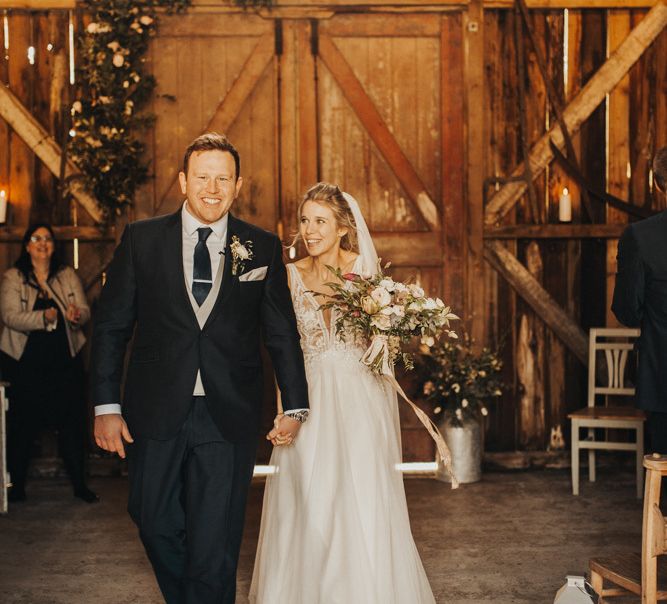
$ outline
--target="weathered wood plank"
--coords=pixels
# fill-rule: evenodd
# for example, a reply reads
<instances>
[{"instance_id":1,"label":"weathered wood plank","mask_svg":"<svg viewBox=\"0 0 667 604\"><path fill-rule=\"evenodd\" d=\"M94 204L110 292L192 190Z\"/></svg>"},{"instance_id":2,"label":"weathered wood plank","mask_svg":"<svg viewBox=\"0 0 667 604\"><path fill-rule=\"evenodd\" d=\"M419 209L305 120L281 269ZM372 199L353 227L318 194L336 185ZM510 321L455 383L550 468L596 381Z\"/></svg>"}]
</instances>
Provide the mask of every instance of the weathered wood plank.
<instances>
[{"instance_id":1,"label":"weathered wood plank","mask_svg":"<svg viewBox=\"0 0 667 604\"><path fill-rule=\"evenodd\" d=\"M466 302L465 309L469 332L478 347L484 345L484 292L480 290L484 282L483 220L484 216L483 199L483 179L469 175L485 173L485 147L483 121L477 114L484 100L484 13L481 0L472 0L468 12L464 17L465 45L465 62L467 141L467 154L466 171L467 175L466 224L467 251Z\"/></svg>"},{"instance_id":2,"label":"weathered wood plank","mask_svg":"<svg viewBox=\"0 0 667 604\"><path fill-rule=\"evenodd\" d=\"M406 234L398 232L376 232L372 236L379 256L383 259L383 263L391 260L392 266L415 266L416 262L421 267L440 267L442 262L440 255L440 246L439 235L433 232L409 233L409 245L406 245Z\"/></svg>"},{"instance_id":3,"label":"weathered wood plank","mask_svg":"<svg viewBox=\"0 0 667 604\"><path fill-rule=\"evenodd\" d=\"M614 239L619 238L626 225L620 224L546 224L544 225L505 225L494 227L486 227L484 231L484 239L587 239L591 238Z\"/></svg>"},{"instance_id":4,"label":"weathered wood plank","mask_svg":"<svg viewBox=\"0 0 667 604\"><path fill-rule=\"evenodd\" d=\"M532 313L523 313L519 320L516 366L518 379L521 385L518 411L519 425L519 444L523 448L536 450L543 447L545 434L545 375L547 367L545 365L545 333L544 324ZM543 278L543 264L538 244L533 241L526 248L526 261L528 273L538 284Z\"/></svg>"},{"instance_id":5,"label":"weathered wood plank","mask_svg":"<svg viewBox=\"0 0 667 604\"><path fill-rule=\"evenodd\" d=\"M431 229L440 230L440 220L438 209L412 165L400 147L347 61L330 37L322 34L319 43L320 57L341 88L345 96L365 128L413 202L417 205L424 219Z\"/></svg>"},{"instance_id":6,"label":"weathered wood plank","mask_svg":"<svg viewBox=\"0 0 667 604\"><path fill-rule=\"evenodd\" d=\"M61 150L59 146L43 127L35 119L15 95L8 88L0 87L0 116L5 119L15 132L54 175L59 176L60 172ZM80 182L74 181L71 187L73 196L97 223L103 220L102 212L97 202L84 188ZM80 173L78 169L72 162L68 161L66 171L66 176L72 176ZM19 152L12 149L12 157Z\"/></svg>"},{"instance_id":7,"label":"weathered wood plank","mask_svg":"<svg viewBox=\"0 0 667 604\"><path fill-rule=\"evenodd\" d=\"M315 59L311 45L312 37L318 35L311 29L317 25L303 21L298 23L296 31L299 61L298 66L298 91L299 101L298 105L299 167L299 189L304 192L311 186L318 181L318 145L317 112Z\"/></svg>"},{"instance_id":8,"label":"weathered wood plank","mask_svg":"<svg viewBox=\"0 0 667 604\"><path fill-rule=\"evenodd\" d=\"M576 132L605 97L620 81L645 50L661 32L667 24L667 6L661 2L655 6L600 68L563 112L565 122L571 133ZM490 224L497 223L520 198L526 189L525 183L507 183L490 200L485 213L485 223ZM533 146L528 160L535 178L541 174L552 157L549 145L550 138L560 149L564 144L560 128L557 124ZM513 173L517 177L524 172L521 164Z\"/></svg>"},{"instance_id":9,"label":"weathered wood plank","mask_svg":"<svg viewBox=\"0 0 667 604\"><path fill-rule=\"evenodd\" d=\"M161 19L159 23L159 36L174 38L181 37L190 38L213 37L222 37L229 38L261 35L263 36L272 35L273 29L273 21L253 18L246 12L239 12L238 7L236 13L229 14L222 18L216 18L214 27L212 27L210 14L194 14L189 11L185 16L178 15Z\"/></svg>"},{"instance_id":10,"label":"weathered wood plank","mask_svg":"<svg viewBox=\"0 0 667 604\"><path fill-rule=\"evenodd\" d=\"M274 52L273 33L262 36L246 61L238 76L202 132L217 131L223 133L227 132L243 107L248 97L254 89L271 60ZM176 170L157 207L156 213L166 213L175 210L179 202L178 170Z\"/></svg>"},{"instance_id":11,"label":"weathered wood plank","mask_svg":"<svg viewBox=\"0 0 667 604\"><path fill-rule=\"evenodd\" d=\"M441 198L443 217L442 239L443 243L443 295L448 304L462 312L464 308L465 276L465 242L461 234L465 226L465 190L464 129L465 117L464 113L463 38L463 27L460 13L441 17L441 29L440 67L441 73L441 105L442 187Z\"/></svg>"},{"instance_id":12,"label":"weathered wood plank","mask_svg":"<svg viewBox=\"0 0 667 604\"><path fill-rule=\"evenodd\" d=\"M582 363L587 364L588 340L584 332L574 321L554 300L542 287L524 266L497 241L487 241L484 246L484 256L489 263L501 273L517 292L535 311L538 315L559 337L568 348L579 358Z\"/></svg>"}]
</instances>

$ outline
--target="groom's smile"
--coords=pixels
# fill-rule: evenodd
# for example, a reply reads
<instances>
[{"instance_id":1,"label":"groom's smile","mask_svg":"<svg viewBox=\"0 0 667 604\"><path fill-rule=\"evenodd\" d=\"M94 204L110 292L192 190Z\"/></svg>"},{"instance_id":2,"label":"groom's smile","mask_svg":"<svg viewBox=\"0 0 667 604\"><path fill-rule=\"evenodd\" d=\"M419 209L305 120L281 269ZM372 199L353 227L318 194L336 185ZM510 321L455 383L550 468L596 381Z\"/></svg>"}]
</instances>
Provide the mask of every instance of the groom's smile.
<instances>
[{"instance_id":1,"label":"groom's smile","mask_svg":"<svg viewBox=\"0 0 667 604\"><path fill-rule=\"evenodd\" d=\"M226 151L214 150L193 152L189 160L187 170L187 175L183 172L178 173L182 192L187 198L187 211L203 224L210 224L222 218L229 210L240 190L242 183L241 177L236 178L236 166L232 154Z\"/></svg>"}]
</instances>

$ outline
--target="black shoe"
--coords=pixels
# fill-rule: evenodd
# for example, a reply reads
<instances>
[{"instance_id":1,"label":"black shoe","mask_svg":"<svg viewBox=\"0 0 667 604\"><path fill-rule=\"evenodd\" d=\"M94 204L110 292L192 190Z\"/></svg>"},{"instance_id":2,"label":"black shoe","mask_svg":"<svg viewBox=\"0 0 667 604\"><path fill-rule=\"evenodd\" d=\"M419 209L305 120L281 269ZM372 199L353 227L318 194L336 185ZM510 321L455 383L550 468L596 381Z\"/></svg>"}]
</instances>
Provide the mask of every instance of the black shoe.
<instances>
[{"instance_id":1,"label":"black shoe","mask_svg":"<svg viewBox=\"0 0 667 604\"><path fill-rule=\"evenodd\" d=\"M14 486L9 489L8 496L8 501L12 503L22 502L27 500L25 489Z\"/></svg>"},{"instance_id":2,"label":"black shoe","mask_svg":"<svg viewBox=\"0 0 667 604\"><path fill-rule=\"evenodd\" d=\"M87 503L95 503L100 501L99 496L94 492L86 487L85 487L74 490L74 496L82 500Z\"/></svg>"}]
</instances>

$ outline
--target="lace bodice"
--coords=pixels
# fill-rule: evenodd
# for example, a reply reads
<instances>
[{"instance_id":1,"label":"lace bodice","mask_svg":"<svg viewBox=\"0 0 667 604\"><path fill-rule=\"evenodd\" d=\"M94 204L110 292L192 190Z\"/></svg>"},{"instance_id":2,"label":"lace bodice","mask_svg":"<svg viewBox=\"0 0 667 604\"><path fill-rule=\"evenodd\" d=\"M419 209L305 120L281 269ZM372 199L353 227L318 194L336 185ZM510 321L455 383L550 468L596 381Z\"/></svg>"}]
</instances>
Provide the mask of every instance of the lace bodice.
<instances>
[{"instance_id":1,"label":"lace bodice","mask_svg":"<svg viewBox=\"0 0 667 604\"><path fill-rule=\"evenodd\" d=\"M315 297L306 287L297 268L294 264L288 264L287 268L290 272L291 294L297 321L297 325L301 338L301 343L306 363L313 361L322 354L334 352L343 354L358 363L364 350L352 340L344 341L336 331L335 323L336 319L335 310L331 310L330 325L327 326L323 313L319 308L320 304ZM359 261L358 257L352 268L352 272L356 271Z\"/></svg>"}]
</instances>

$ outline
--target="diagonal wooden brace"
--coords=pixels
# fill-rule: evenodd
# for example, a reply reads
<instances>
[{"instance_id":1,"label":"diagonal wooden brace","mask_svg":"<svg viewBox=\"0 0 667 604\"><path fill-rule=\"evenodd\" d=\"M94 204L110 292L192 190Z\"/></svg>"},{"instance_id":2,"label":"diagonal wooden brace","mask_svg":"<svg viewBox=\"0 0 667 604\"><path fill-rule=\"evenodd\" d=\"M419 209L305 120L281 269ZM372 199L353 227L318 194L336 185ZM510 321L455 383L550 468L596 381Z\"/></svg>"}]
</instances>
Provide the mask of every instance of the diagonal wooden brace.
<instances>
[{"instance_id":1,"label":"diagonal wooden brace","mask_svg":"<svg viewBox=\"0 0 667 604\"><path fill-rule=\"evenodd\" d=\"M60 147L55 141L13 93L5 85L0 85L0 115L54 175L59 178L62 158L62 151ZM96 199L86 191L82 183L75 178L70 185L70 190L73 196L98 224L104 221L103 213ZM71 161L67 161L65 176L69 177L81 173Z\"/></svg>"},{"instance_id":2,"label":"diagonal wooden brace","mask_svg":"<svg viewBox=\"0 0 667 604\"><path fill-rule=\"evenodd\" d=\"M550 327L562 341L577 357L584 365L588 365L588 339L584 332L519 261L519 260L498 241L492 241L486 240L484 247L484 257L508 282L515 290L533 309L546 325Z\"/></svg>"},{"instance_id":3,"label":"diagonal wooden brace","mask_svg":"<svg viewBox=\"0 0 667 604\"><path fill-rule=\"evenodd\" d=\"M332 39L326 35L319 37L319 56L331 73L363 126L409 196L416 205L420 213L431 230L440 230L440 218L438 209L411 163L402 150L381 116L375 105L366 92L349 64Z\"/></svg>"},{"instance_id":4,"label":"diagonal wooden brace","mask_svg":"<svg viewBox=\"0 0 667 604\"><path fill-rule=\"evenodd\" d=\"M577 132L583 123L620 81L667 25L667 6L662 1L654 6L569 104L563 113L563 118L570 134ZM512 182L504 185L490 200L485 211L485 224L490 225L498 224L519 200L526 190L526 184L522 182ZM533 146L528 157L533 179L542 173L553 157L549 144L551 139L561 150L565 145L560 126L556 125ZM524 173L523 165L519 165L511 175L518 176Z\"/></svg>"}]
</instances>

